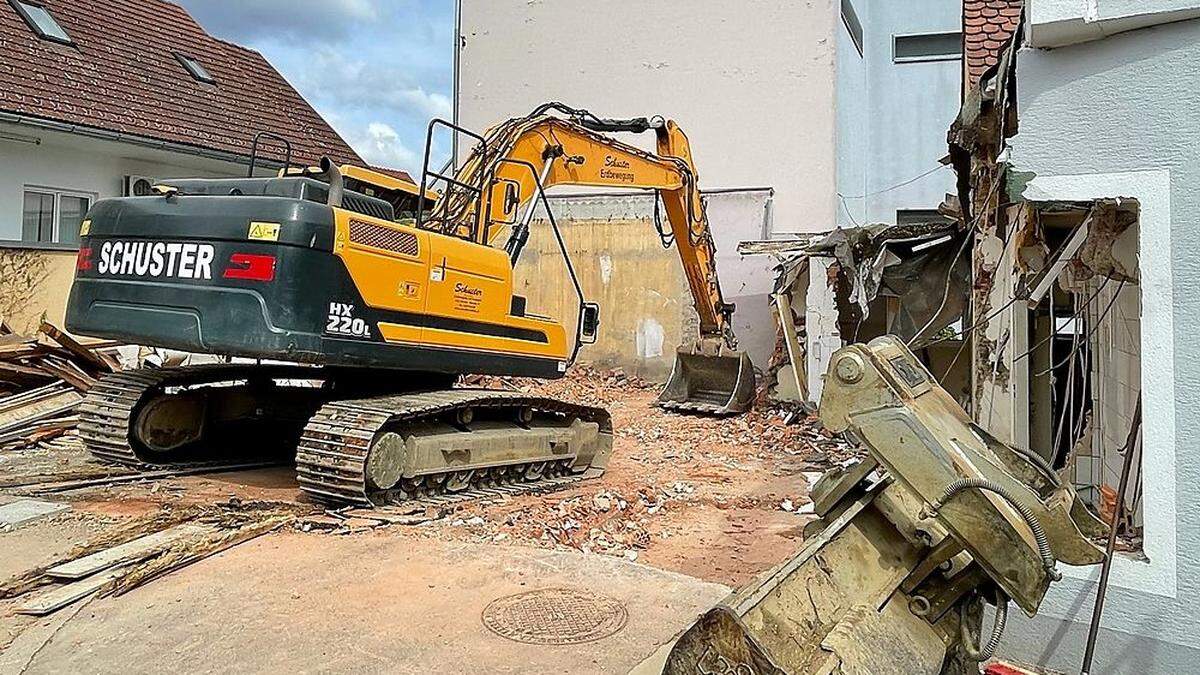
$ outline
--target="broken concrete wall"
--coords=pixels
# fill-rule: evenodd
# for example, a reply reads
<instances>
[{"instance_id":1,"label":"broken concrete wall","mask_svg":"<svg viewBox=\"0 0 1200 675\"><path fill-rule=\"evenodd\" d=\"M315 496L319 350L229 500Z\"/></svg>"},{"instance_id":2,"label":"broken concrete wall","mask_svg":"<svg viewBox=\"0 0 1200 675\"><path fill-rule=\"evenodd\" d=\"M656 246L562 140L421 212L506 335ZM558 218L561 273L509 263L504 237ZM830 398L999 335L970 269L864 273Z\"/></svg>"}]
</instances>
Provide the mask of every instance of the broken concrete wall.
<instances>
[{"instance_id":1,"label":"broken concrete wall","mask_svg":"<svg viewBox=\"0 0 1200 675\"><path fill-rule=\"evenodd\" d=\"M697 336L697 320L676 247L664 248L655 229L651 196L617 194L613 195L557 195L550 202L587 300L601 304L601 325L598 343L582 348L579 361L605 367L623 367L628 373L653 380L665 381L673 365L676 346ZM734 316L735 332L756 365L764 368L772 352L775 336L769 298L773 275L765 257L740 257L735 250L737 240L761 236L769 192L754 191L706 195L707 211L717 250L718 273L726 299L738 306ZM527 298L528 312L564 319L570 332L574 332L577 298L548 220L539 212L534 221L530 240L514 272L514 292Z\"/></svg>"},{"instance_id":2,"label":"broken concrete wall","mask_svg":"<svg viewBox=\"0 0 1200 675\"><path fill-rule=\"evenodd\" d=\"M58 327L63 325L69 289L74 277L76 253L72 251L53 251L0 247L0 317L16 332L30 334L35 330L44 314L49 321Z\"/></svg>"}]
</instances>

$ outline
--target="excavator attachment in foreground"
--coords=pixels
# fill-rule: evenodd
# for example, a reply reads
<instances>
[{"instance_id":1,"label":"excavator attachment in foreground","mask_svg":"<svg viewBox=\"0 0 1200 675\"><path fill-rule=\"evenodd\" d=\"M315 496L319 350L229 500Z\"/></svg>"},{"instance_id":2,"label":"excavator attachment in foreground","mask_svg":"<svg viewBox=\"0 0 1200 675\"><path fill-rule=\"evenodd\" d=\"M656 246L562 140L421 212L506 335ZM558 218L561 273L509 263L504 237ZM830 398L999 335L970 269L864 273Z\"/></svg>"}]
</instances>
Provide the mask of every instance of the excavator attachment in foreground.
<instances>
[{"instance_id":1,"label":"excavator attachment in foreground","mask_svg":"<svg viewBox=\"0 0 1200 675\"><path fill-rule=\"evenodd\" d=\"M721 343L711 347L702 342L692 346L683 346L678 349L670 377L658 399L659 406L668 410L723 416L741 413L750 409L755 395L756 381L753 366L748 355L743 351L730 350Z\"/></svg>"},{"instance_id":2,"label":"excavator attachment in foreground","mask_svg":"<svg viewBox=\"0 0 1200 675\"><path fill-rule=\"evenodd\" d=\"M634 671L638 673L755 673L976 673L978 662L990 658L998 645L1010 600L1032 617L1051 583L1059 578L1056 562L1080 565L1100 563L1104 553L1088 539L1105 533L1105 526L1086 511L1070 486L1036 456L1001 443L977 426L898 339L887 337L841 349L832 358L820 407L821 422L832 432L847 432L866 449L866 458L823 475L811 492L817 519L806 530L806 545L798 554L747 587L737 591ZM996 620L980 645L984 602L996 605Z\"/></svg>"}]
</instances>

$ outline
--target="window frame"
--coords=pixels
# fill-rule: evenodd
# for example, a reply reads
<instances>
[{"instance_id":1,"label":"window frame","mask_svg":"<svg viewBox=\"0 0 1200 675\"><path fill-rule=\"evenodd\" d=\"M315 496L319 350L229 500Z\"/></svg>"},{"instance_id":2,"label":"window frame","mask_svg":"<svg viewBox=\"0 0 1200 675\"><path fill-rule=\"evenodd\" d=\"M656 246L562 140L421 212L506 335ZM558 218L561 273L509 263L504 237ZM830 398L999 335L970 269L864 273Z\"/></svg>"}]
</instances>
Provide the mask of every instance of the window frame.
<instances>
[{"instance_id":1,"label":"window frame","mask_svg":"<svg viewBox=\"0 0 1200 675\"><path fill-rule=\"evenodd\" d=\"M184 69L195 81L211 85L217 85L215 77L207 70L199 60L194 57L179 51L171 52Z\"/></svg>"},{"instance_id":2,"label":"window frame","mask_svg":"<svg viewBox=\"0 0 1200 675\"><path fill-rule=\"evenodd\" d=\"M858 16L857 11L850 0L840 0L840 14L842 22L848 33L861 59L865 57L865 30Z\"/></svg>"},{"instance_id":3,"label":"window frame","mask_svg":"<svg viewBox=\"0 0 1200 675\"><path fill-rule=\"evenodd\" d=\"M33 0L9 0L9 3L39 39L70 46L75 44L69 33L44 3ZM64 38L47 33L43 29L29 12L28 7L35 7L42 10L66 37Z\"/></svg>"},{"instance_id":4,"label":"window frame","mask_svg":"<svg viewBox=\"0 0 1200 675\"><path fill-rule=\"evenodd\" d=\"M61 242L61 221L62 201L63 197L87 199L87 209L84 214L93 207L99 198L98 193L64 188L56 188L43 185L31 184L24 184L22 188L22 223L25 215L24 206L24 198L27 193L34 193L44 195L51 195L53 198L50 241L26 240L22 229L20 243L33 247L78 248L79 242Z\"/></svg>"},{"instance_id":5,"label":"window frame","mask_svg":"<svg viewBox=\"0 0 1200 675\"><path fill-rule=\"evenodd\" d=\"M913 63L930 62L961 61L963 57L963 30L948 30L946 31L938 31L915 33L901 33L892 35L892 63ZM954 54L948 54L924 56L897 56L897 44L899 40L906 38L918 38L942 36L947 35L958 35L958 52Z\"/></svg>"}]
</instances>

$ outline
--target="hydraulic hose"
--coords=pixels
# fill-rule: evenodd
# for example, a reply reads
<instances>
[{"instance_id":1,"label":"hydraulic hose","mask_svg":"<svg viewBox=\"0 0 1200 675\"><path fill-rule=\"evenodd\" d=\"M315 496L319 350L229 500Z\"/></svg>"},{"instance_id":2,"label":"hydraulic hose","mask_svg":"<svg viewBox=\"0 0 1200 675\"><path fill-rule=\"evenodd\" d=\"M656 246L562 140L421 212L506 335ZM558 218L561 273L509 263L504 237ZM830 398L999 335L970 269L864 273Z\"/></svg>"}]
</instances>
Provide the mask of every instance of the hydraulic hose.
<instances>
[{"instance_id":1,"label":"hydraulic hose","mask_svg":"<svg viewBox=\"0 0 1200 675\"><path fill-rule=\"evenodd\" d=\"M964 654L970 661L979 662L991 659L996 653L1005 628L1007 616L1008 599L1003 592L997 591L996 606L996 612L991 636L987 642L981 646L977 646L973 637L970 633L968 617L970 601L964 601L960 606L960 634Z\"/></svg>"},{"instance_id":2,"label":"hydraulic hose","mask_svg":"<svg viewBox=\"0 0 1200 675\"><path fill-rule=\"evenodd\" d=\"M932 512L936 513L954 496L967 489L976 489L997 494L1014 508L1025 522L1033 535L1044 568L1052 580L1057 581L1061 579L1061 574L1055 568L1056 561L1043 528L1032 511L1011 492L1004 487L990 480L978 478L956 480L946 487L943 496L932 505Z\"/></svg>"}]
</instances>

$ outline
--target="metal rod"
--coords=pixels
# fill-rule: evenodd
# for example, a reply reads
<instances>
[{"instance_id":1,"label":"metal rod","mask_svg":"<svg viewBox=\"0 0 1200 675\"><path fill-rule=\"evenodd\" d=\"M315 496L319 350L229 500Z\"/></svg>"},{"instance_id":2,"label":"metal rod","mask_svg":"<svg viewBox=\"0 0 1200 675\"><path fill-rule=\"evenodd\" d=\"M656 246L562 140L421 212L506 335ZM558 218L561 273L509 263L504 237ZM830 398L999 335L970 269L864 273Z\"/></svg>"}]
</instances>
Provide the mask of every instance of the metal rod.
<instances>
[{"instance_id":1,"label":"metal rod","mask_svg":"<svg viewBox=\"0 0 1200 675\"><path fill-rule=\"evenodd\" d=\"M1135 446L1140 433L1142 421L1142 398L1139 392L1130 429L1123 450L1125 454L1117 493L1110 524L1110 530L1106 548L1106 555L1103 563L1081 669L1081 675L1090 675L1105 599L1114 553L1117 534L1117 526L1124 507L1124 500L1130 475Z\"/></svg>"}]
</instances>

